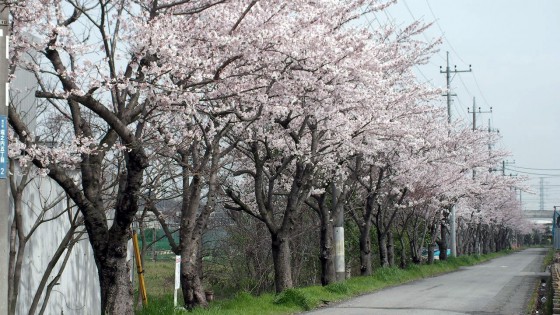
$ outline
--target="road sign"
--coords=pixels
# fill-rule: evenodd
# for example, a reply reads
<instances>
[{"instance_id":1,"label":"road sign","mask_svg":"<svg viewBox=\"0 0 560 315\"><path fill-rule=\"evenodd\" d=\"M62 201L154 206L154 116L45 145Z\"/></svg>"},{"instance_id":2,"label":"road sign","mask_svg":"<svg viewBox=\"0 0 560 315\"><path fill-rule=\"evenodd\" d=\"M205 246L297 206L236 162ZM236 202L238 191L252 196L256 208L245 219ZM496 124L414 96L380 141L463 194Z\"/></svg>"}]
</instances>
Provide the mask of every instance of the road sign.
<instances>
[{"instance_id":1,"label":"road sign","mask_svg":"<svg viewBox=\"0 0 560 315\"><path fill-rule=\"evenodd\" d=\"M6 116L0 116L0 179L6 179L8 172L8 124Z\"/></svg>"}]
</instances>

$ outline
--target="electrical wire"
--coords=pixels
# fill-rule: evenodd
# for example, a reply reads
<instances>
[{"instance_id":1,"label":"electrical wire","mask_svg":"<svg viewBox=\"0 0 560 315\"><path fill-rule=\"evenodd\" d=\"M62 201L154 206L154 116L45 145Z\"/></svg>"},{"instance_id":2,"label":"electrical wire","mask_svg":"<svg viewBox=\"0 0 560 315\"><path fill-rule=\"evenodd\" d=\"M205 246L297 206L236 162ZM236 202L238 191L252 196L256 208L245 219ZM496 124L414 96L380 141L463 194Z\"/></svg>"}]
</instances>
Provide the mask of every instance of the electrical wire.
<instances>
[{"instance_id":1,"label":"electrical wire","mask_svg":"<svg viewBox=\"0 0 560 315\"><path fill-rule=\"evenodd\" d=\"M448 38L447 38L443 29L439 23L439 20L436 15L428 0L425 1L436 25L440 32L441 36L453 52L456 57L464 63L467 64L458 53ZM453 107L458 115L463 121L467 121L468 113L460 98L457 97L458 106L456 102L453 102ZM489 103L482 92L475 75L471 72L475 81L476 87L482 98L487 107ZM410 8L406 0L402 0L403 3L408 13L414 21L418 20ZM428 84L434 87L433 81L426 76L418 66L416 69L421 76L425 79ZM383 10L384 13L389 23L396 25L395 19L387 10ZM471 97L474 95L463 80L459 75L459 79L463 87ZM366 15L366 19L368 24L367 27L371 29L373 22ZM437 53L436 54L441 60L446 62L446 59L441 54ZM430 42L425 32L421 33L427 41ZM381 27L381 24L374 12L375 19ZM503 144L500 139L500 143L503 147Z\"/></svg>"},{"instance_id":2,"label":"electrical wire","mask_svg":"<svg viewBox=\"0 0 560 315\"><path fill-rule=\"evenodd\" d=\"M428 78L423 72L420 68L419 66L415 66L416 69L421 76L427 81L423 82L426 83L435 88L435 86L433 82L433 79L428 79ZM389 23L395 24L394 23L394 18L385 10L384 12ZM372 27L373 21L370 20L367 15L364 15L365 18L367 23L368 23L366 27L370 29L371 31ZM378 23L381 28L383 26L377 17L373 11L372 13L374 16L374 20ZM416 19L408 7L409 6L405 3L406 6L409 13L414 20L416 20ZM425 33L422 33L424 36L427 42L430 42Z\"/></svg>"},{"instance_id":3,"label":"electrical wire","mask_svg":"<svg viewBox=\"0 0 560 315\"><path fill-rule=\"evenodd\" d=\"M432 15L437 26L442 34L442 36L451 49L454 53L456 57L464 63L467 64L461 57L455 49L449 40L445 35L445 33L442 28L438 21L439 20L436 16L428 0L425 1ZM491 108L490 104L481 89L476 76L474 72L471 72L477 89L484 103L487 107ZM463 80L460 75L459 77L465 88L469 94L474 95L474 94L470 92ZM407 5L407 9L410 13L410 11Z\"/></svg>"},{"instance_id":4,"label":"electrical wire","mask_svg":"<svg viewBox=\"0 0 560 315\"><path fill-rule=\"evenodd\" d=\"M426 81L424 82L428 84L434 88L435 88L435 85L433 83L433 79L431 80L427 78L427 77L418 66L415 66L415 68Z\"/></svg>"},{"instance_id":5,"label":"electrical wire","mask_svg":"<svg viewBox=\"0 0 560 315\"><path fill-rule=\"evenodd\" d=\"M535 173L522 171L514 169L512 169L508 167L506 167L506 171L507 170L519 173L531 175L544 176L545 176L544 178L550 177L552 178L556 177L560 177L560 174L549 174Z\"/></svg>"},{"instance_id":6,"label":"electrical wire","mask_svg":"<svg viewBox=\"0 0 560 315\"><path fill-rule=\"evenodd\" d=\"M373 16L373 21L370 20L367 13L362 15L365 17L366 21L369 24L365 27L368 29L373 30L372 25L375 20L379 25L380 27L382 26L380 22L375 13L376 12L371 12L371 13ZM364 12L365 13L365 9Z\"/></svg>"},{"instance_id":7,"label":"electrical wire","mask_svg":"<svg viewBox=\"0 0 560 315\"><path fill-rule=\"evenodd\" d=\"M464 81L463 80L461 75L458 76L461 83L467 92L471 97L471 99L474 95L469 89L466 85Z\"/></svg>"},{"instance_id":8,"label":"electrical wire","mask_svg":"<svg viewBox=\"0 0 560 315\"><path fill-rule=\"evenodd\" d=\"M475 82L475 84L486 106L490 107L491 108L490 104L487 100L484 94L481 89L475 74L473 73L475 72L471 72L472 75Z\"/></svg>"},{"instance_id":9,"label":"electrical wire","mask_svg":"<svg viewBox=\"0 0 560 315\"><path fill-rule=\"evenodd\" d=\"M435 14L428 0L426 0L426 2L431 13L434 19L434 21L442 34L442 36L447 43L451 49L455 54L463 63L467 64L460 56L454 48L450 41L449 41L445 35L445 33L440 25L438 21L440 19L437 19Z\"/></svg>"},{"instance_id":10,"label":"electrical wire","mask_svg":"<svg viewBox=\"0 0 560 315\"><path fill-rule=\"evenodd\" d=\"M452 102L453 106L454 107L456 112L458 112L462 120L467 121L468 114L465 109L466 107L462 102L460 98L457 97L457 103L456 102ZM458 106L457 104L458 102L459 104Z\"/></svg>"},{"instance_id":11,"label":"electrical wire","mask_svg":"<svg viewBox=\"0 0 560 315\"><path fill-rule=\"evenodd\" d=\"M406 1L404 0L402 1L411 17L413 18L413 21L417 21L416 17L414 15L408 5ZM443 56L438 53L440 52L438 52L434 55L437 55L441 60L445 62L446 60ZM422 34L426 40L427 42L431 42L428 38L425 32L422 32Z\"/></svg>"},{"instance_id":12,"label":"electrical wire","mask_svg":"<svg viewBox=\"0 0 560 315\"><path fill-rule=\"evenodd\" d=\"M511 166L512 168L516 168L528 170L545 171L560 171L560 169L548 169L534 168L518 166Z\"/></svg>"}]
</instances>

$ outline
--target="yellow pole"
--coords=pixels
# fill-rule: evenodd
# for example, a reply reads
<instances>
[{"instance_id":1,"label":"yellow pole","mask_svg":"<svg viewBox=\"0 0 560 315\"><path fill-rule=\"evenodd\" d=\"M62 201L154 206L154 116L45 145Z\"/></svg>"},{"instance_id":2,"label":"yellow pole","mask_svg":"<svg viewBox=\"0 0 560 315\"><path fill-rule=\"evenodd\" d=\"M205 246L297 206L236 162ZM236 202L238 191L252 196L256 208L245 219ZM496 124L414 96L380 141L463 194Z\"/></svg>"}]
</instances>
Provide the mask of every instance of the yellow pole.
<instances>
[{"instance_id":1,"label":"yellow pole","mask_svg":"<svg viewBox=\"0 0 560 315\"><path fill-rule=\"evenodd\" d=\"M142 267L142 263L141 258L138 242L138 239L136 231L133 231L133 243L137 268L137 270L139 281L139 294L141 294L142 300L144 306L148 304L147 295L144 279L144 271Z\"/></svg>"}]
</instances>

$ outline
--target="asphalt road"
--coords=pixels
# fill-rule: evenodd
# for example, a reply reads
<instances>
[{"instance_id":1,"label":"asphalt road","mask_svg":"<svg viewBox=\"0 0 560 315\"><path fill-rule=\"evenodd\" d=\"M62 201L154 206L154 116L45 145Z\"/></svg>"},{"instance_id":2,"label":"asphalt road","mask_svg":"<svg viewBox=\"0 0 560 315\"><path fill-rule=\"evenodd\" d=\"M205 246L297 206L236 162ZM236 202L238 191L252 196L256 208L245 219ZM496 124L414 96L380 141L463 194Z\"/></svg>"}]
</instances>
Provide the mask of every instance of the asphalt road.
<instances>
[{"instance_id":1,"label":"asphalt road","mask_svg":"<svg viewBox=\"0 0 560 315\"><path fill-rule=\"evenodd\" d=\"M414 314L430 315L457 314L525 314L526 306L536 282L540 281L542 261L548 249L531 248L475 266L460 269L459 271L390 288L362 296L340 304L307 313L317 315L350 315L373 314L377 315Z\"/></svg>"}]
</instances>

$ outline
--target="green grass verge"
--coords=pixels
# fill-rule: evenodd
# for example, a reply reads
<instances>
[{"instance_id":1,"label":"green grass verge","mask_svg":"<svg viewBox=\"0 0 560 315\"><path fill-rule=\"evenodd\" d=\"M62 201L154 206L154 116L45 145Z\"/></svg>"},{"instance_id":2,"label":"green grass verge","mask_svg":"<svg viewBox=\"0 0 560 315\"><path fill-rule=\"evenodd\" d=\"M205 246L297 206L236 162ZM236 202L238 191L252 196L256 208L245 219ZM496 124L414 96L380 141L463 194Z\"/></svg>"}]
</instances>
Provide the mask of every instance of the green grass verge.
<instances>
[{"instance_id":1,"label":"green grass verge","mask_svg":"<svg viewBox=\"0 0 560 315\"><path fill-rule=\"evenodd\" d=\"M213 301L207 309L196 309L188 314L223 314L240 315L291 314L309 310L328 304L345 300L387 287L396 285L457 270L461 267L474 265L498 257L506 255L513 251L503 251L498 253L476 256L464 256L456 258L451 257L446 261L437 261L431 265L412 265L406 269L392 268L379 268L370 276L360 276L351 278L344 282L332 284L327 286L314 286L290 289L278 294L264 294L257 297L245 292L238 293L233 299ZM187 312L183 310L173 310L173 294L155 296L150 294L148 307L136 313L140 315L181 314Z\"/></svg>"}]
</instances>

